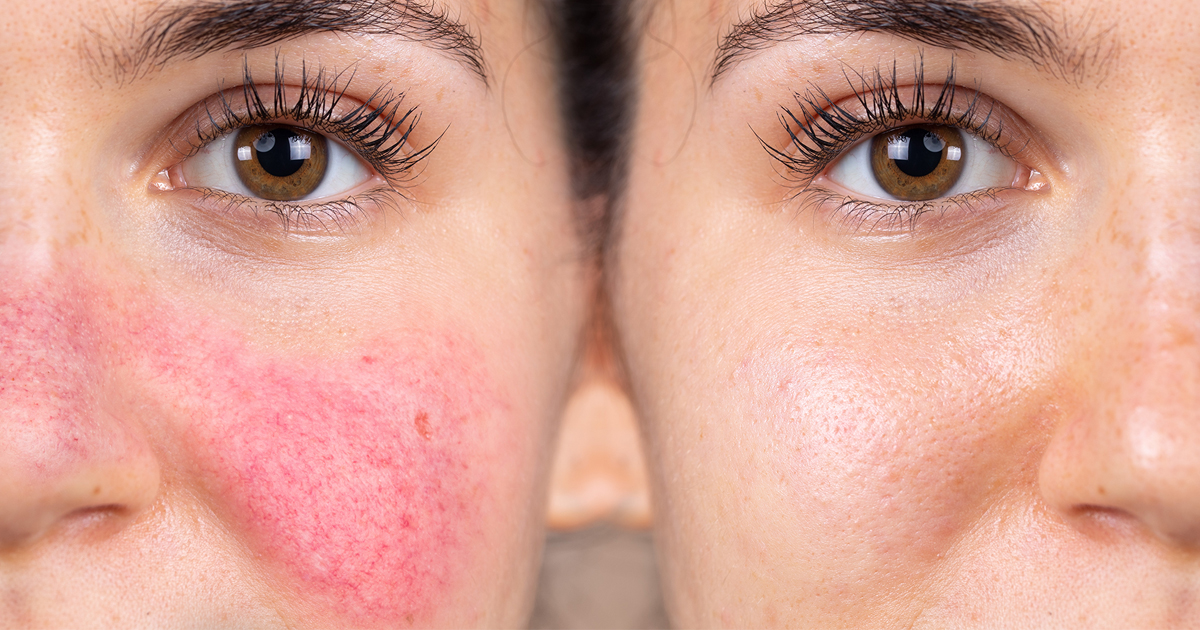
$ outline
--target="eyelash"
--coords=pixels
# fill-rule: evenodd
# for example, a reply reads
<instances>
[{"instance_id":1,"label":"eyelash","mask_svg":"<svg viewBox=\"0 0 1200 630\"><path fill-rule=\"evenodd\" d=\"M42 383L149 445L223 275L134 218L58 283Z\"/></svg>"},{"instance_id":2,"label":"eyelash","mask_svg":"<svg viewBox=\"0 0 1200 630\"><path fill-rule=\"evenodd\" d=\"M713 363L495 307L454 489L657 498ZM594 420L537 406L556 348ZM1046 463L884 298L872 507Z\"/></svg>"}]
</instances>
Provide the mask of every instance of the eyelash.
<instances>
[{"instance_id":1,"label":"eyelash","mask_svg":"<svg viewBox=\"0 0 1200 630\"><path fill-rule=\"evenodd\" d=\"M414 176L415 167L435 150L441 136L416 151L407 152L409 139L421 119L417 106L401 109L405 95L383 86L377 89L361 104L340 115L337 110L354 78L353 69L332 73L320 65L314 74L302 63L298 98L291 107L285 103L284 62L277 55L270 94L264 99L261 86L255 82L247 63L243 64L242 96L246 111L240 111L229 98L229 90L218 90L215 106L206 105L187 149L180 152L187 160L210 143L243 127L283 121L326 134L347 145L385 179L388 188L368 191L349 198L320 203L301 203L266 201L215 189L200 189L200 201L218 201L226 212L249 206L255 215L265 210L283 220L285 231L294 223L315 224L327 229L327 222L343 228L357 216L365 214L364 203L387 205L391 201L385 193L389 191L404 196L403 184Z\"/></svg>"},{"instance_id":2,"label":"eyelash","mask_svg":"<svg viewBox=\"0 0 1200 630\"><path fill-rule=\"evenodd\" d=\"M795 93L794 98L800 107L799 114L785 105L778 116L791 142L790 147L780 149L759 136L759 141L772 157L786 168L790 176L806 185L840 156L843 151L863 138L915 120L952 126L976 135L995 146L1006 155L1013 157L1020 152L1004 141L1004 129L998 118L994 118L994 103L982 101L978 84L968 105L958 113L954 111L955 98L960 88L956 83L955 65L952 60L936 99L929 105L922 61L918 64L913 96L907 104L903 98L896 65L892 66L890 76L877 67L869 77L856 72L857 84L849 74L845 75L855 101L862 107L863 113L857 115L837 103L823 90L814 86L803 94Z\"/></svg>"}]
</instances>

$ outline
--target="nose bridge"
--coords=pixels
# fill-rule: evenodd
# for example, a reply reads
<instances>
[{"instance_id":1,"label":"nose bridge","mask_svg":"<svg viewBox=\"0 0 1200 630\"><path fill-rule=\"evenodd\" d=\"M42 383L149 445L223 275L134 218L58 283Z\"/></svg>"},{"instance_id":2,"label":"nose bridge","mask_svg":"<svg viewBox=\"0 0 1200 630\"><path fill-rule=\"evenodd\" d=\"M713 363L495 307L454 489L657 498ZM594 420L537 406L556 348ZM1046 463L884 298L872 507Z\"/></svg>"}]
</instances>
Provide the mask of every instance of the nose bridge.
<instances>
[{"instance_id":1,"label":"nose bridge","mask_svg":"<svg viewBox=\"0 0 1200 630\"><path fill-rule=\"evenodd\" d=\"M5 75L0 70L0 253L6 254L11 240L21 246L39 243L47 246L69 241L90 226L92 176L96 173L96 159L105 159L103 147L96 145L95 130L88 127L96 113L73 102L66 91L81 83L81 77L61 71L47 73L50 77L31 86L28 81L5 81Z\"/></svg>"},{"instance_id":2,"label":"nose bridge","mask_svg":"<svg viewBox=\"0 0 1200 630\"><path fill-rule=\"evenodd\" d=\"M1173 130L1170 119L1148 129L1149 141L1143 143L1143 154L1133 158L1133 174L1112 208L1116 219L1110 223L1114 243L1119 243L1108 265L1121 267L1099 277L1117 308L1109 329L1114 354L1108 375L1117 378L1106 390L1121 398L1119 408L1153 410L1138 413L1146 417L1185 418L1198 413L1197 378L1200 374L1200 176L1200 150L1195 129Z\"/></svg>"},{"instance_id":3,"label":"nose bridge","mask_svg":"<svg viewBox=\"0 0 1200 630\"><path fill-rule=\"evenodd\" d=\"M9 259L2 265L6 284L0 291L0 437L6 446L0 452L0 550L38 539L65 518L97 510L125 513L146 506L156 494L158 479L157 463L136 426L110 412L108 380L116 359L111 342L111 327L105 323L105 300L79 279L85 275L45 265L18 264Z\"/></svg>"}]
</instances>

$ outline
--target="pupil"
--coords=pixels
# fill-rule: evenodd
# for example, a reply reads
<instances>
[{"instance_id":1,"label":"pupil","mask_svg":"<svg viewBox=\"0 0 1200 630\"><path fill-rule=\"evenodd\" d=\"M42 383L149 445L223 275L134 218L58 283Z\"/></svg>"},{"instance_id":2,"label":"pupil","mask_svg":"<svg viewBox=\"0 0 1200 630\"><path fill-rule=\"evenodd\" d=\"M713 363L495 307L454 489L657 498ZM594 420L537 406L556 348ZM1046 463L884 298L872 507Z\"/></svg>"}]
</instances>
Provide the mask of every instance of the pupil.
<instances>
[{"instance_id":1,"label":"pupil","mask_svg":"<svg viewBox=\"0 0 1200 630\"><path fill-rule=\"evenodd\" d=\"M291 147L293 143L292 138L303 140L299 135L283 127L273 129L262 136L254 144L257 150L257 160L265 172L275 177L286 177L295 173L304 165L305 158L293 160ZM260 150L259 146L266 146L267 150ZM273 141L267 141L268 136L272 137Z\"/></svg>"},{"instance_id":2,"label":"pupil","mask_svg":"<svg viewBox=\"0 0 1200 630\"><path fill-rule=\"evenodd\" d=\"M936 135L925 129L913 128L900 135L907 140L908 150L906 159L895 159L896 167L908 176L916 178L927 176L934 171L941 162L944 144ZM927 141L927 135L932 135L937 141ZM937 147L938 151L931 151L930 146Z\"/></svg>"}]
</instances>

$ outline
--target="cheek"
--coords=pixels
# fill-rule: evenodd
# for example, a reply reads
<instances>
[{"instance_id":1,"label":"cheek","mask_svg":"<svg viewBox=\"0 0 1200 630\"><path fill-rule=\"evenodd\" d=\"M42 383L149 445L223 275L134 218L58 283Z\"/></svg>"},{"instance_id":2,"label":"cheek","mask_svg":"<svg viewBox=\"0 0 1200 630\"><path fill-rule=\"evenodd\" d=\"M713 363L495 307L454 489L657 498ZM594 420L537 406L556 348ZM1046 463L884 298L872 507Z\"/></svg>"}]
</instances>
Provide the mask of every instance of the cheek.
<instances>
[{"instance_id":1,"label":"cheek","mask_svg":"<svg viewBox=\"0 0 1200 630\"><path fill-rule=\"evenodd\" d=\"M191 403L191 428L200 463L214 481L212 490L234 522L247 533L254 551L271 559L300 587L328 599L339 612L359 620L413 618L438 607L440 595L453 587L456 566L466 561L469 546L479 538L489 486L483 475L493 461L488 442L490 415L502 407L478 366L478 357L462 342L445 333L414 333L410 338L363 347L341 360L266 358L227 340L211 339L203 343L211 363L193 384L207 396Z\"/></svg>"},{"instance_id":2,"label":"cheek","mask_svg":"<svg viewBox=\"0 0 1200 630\"><path fill-rule=\"evenodd\" d=\"M772 434L771 468L793 504L791 531L807 532L803 544L821 571L840 573L849 584L862 586L885 578L898 583L940 561L1010 487L1032 485L1036 466L1035 448L1038 404L1020 388L1014 357L975 348L958 347L944 339L915 339L901 332L861 343L848 342L844 334L837 345L814 337L766 347L745 361L738 372L765 430Z\"/></svg>"},{"instance_id":3,"label":"cheek","mask_svg":"<svg viewBox=\"0 0 1200 630\"><path fill-rule=\"evenodd\" d=\"M492 497L515 497L513 466L529 460L512 412L489 375L479 348L464 335L441 329L410 330L390 334L358 346L325 353L274 352L253 347L240 332L177 309L158 308L125 331L140 360L137 378L168 420L160 441L180 447L184 481L199 479L205 501L284 592L296 593L307 614L331 615L329 623L388 626L428 623L444 610L472 577L482 572L489 537L503 537L508 506Z\"/></svg>"}]
</instances>

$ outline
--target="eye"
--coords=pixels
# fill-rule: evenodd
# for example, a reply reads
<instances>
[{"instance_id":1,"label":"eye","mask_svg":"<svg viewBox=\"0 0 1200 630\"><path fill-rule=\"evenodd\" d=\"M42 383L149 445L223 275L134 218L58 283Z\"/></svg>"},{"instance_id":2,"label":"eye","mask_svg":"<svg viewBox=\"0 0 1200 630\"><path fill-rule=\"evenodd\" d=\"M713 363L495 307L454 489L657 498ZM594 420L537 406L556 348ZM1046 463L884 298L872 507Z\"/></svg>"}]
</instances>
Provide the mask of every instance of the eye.
<instances>
[{"instance_id":1,"label":"eye","mask_svg":"<svg viewBox=\"0 0 1200 630\"><path fill-rule=\"evenodd\" d=\"M854 194L877 199L897 201L927 201L982 190L1016 185L1029 170L1003 153L991 143L973 134L952 126L927 124L919 124L896 128L877 134L852 147L828 168L827 178Z\"/></svg>"},{"instance_id":2,"label":"eye","mask_svg":"<svg viewBox=\"0 0 1200 630\"><path fill-rule=\"evenodd\" d=\"M342 196L372 179L374 172L347 148L319 133L299 127L280 124L268 124L242 127L217 138L177 166L183 186L218 190L257 199L292 202Z\"/></svg>"}]
</instances>

